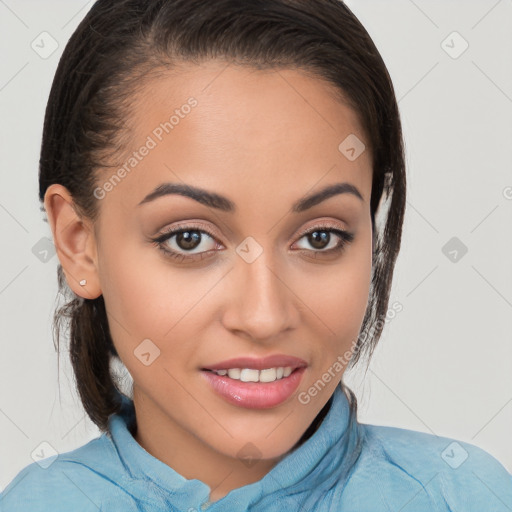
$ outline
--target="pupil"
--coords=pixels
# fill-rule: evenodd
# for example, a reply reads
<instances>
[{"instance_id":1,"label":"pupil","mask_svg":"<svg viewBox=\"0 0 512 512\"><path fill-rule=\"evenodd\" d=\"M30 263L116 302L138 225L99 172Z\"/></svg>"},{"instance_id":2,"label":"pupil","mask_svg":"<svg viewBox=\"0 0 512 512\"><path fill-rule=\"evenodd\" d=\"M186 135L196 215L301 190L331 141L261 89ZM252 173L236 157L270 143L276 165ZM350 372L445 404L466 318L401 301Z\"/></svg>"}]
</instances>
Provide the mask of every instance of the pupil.
<instances>
[{"instance_id":1,"label":"pupil","mask_svg":"<svg viewBox=\"0 0 512 512\"><path fill-rule=\"evenodd\" d=\"M200 234L196 231L184 231L176 235L176 241L180 248L185 249L194 249L198 244L200 240Z\"/></svg>"},{"instance_id":2,"label":"pupil","mask_svg":"<svg viewBox=\"0 0 512 512\"><path fill-rule=\"evenodd\" d=\"M310 238L312 241L311 245L317 249L321 249L328 245L329 239L331 234L325 231L315 231L310 234Z\"/></svg>"}]
</instances>

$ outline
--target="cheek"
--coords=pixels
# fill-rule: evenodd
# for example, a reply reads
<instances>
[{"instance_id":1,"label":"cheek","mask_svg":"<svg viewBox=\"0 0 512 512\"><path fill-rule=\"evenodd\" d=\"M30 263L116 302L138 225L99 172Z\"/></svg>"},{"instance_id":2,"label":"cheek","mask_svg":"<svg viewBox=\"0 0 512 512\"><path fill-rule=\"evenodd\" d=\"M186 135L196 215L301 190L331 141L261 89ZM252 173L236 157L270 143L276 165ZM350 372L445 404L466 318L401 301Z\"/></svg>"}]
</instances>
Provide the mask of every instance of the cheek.
<instances>
[{"instance_id":1,"label":"cheek","mask_svg":"<svg viewBox=\"0 0 512 512\"><path fill-rule=\"evenodd\" d=\"M363 233L360 232L358 237L340 258L339 263L331 266L321 266L307 273L303 273L300 278L301 288L298 292L299 296L308 298L304 301L306 307L310 309L318 324L319 334L323 334L328 338L332 336L346 344L357 337L363 320L367 305L371 279L372 263L372 246L371 228Z\"/></svg>"},{"instance_id":2,"label":"cheek","mask_svg":"<svg viewBox=\"0 0 512 512\"><path fill-rule=\"evenodd\" d=\"M137 235L127 229L112 228L103 243L100 258L100 275L102 290L108 310L114 318L114 322L121 324L120 328L127 327L123 336L129 335L148 337L152 335L160 338L172 328L174 324L189 311L203 288L199 279L194 279L194 275L167 261L159 248L143 238L142 234ZM111 223L119 226L120 220Z\"/></svg>"},{"instance_id":3,"label":"cheek","mask_svg":"<svg viewBox=\"0 0 512 512\"><path fill-rule=\"evenodd\" d=\"M149 261L148 256L142 251L123 243L119 240L118 244L113 244L104 250L100 268L100 275L102 290L108 312L112 315L114 322L120 324L119 329L125 327L128 332L134 331L141 333L147 324L148 318L154 318L157 313L158 305L162 303L162 294L165 288L164 283L157 279L157 267Z\"/></svg>"},{"instance_id":4,"label":"cheek","mask_svg":"<svg viewBox=\"0 0 512 512\"><path fill-rule=\"evenodd\" d=\"M190 353L195 349L194 340L200 339L200 329L201 321L208 312L208 301L212 299L207 293L220 278L215 271L206 271L201 278L191 270L181 270L165 261L158 248L140 244L131 243L123 244L119 238L116 243L105 246L102 255L100 269L100 278L109 321L109 326L114 344L123 362L135 378L144 369L138 356L143 353L142 347L146 347L152 359L153 354L159 354L154 363L182 371L191 360Z\"/></svg>"},{"instance_id":5,"label":"cheek","mask_svg":"<svg viewBox=\"0 0 512 512\"><path fill-rule=\"evenodd\" d=\"M169 331L175 322L175 318L180 310L179 297L172 291L176 285L173 281L162 276L162 263L157 261L158 250L133 243L125 243L126 238L118 235L103 246L100 258L100 279L108 317L111 334L119 354L123 352L133 358L133 352L144 339L155 339L155 343L160 344L156 340L160 338L162 333Z\"/></svg>"}]
</instances>

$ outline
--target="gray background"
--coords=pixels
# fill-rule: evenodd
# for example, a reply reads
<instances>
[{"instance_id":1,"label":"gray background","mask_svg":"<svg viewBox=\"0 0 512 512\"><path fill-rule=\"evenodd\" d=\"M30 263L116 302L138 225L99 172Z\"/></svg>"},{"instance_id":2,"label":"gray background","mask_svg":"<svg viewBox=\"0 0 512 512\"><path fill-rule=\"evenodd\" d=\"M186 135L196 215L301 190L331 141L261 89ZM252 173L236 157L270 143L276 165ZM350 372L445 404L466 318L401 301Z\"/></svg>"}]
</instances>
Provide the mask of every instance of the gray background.
<instances>
[{"instance_id":1,"label":"gray background","mask_svg":"<svg viewBox=\"0 0 512 512\"><path fill-rule=\"evenodd\" d=\"M391 72L400 106L406 143L409 191L402 251L398 259L391 301L401 303L402 311L389 320L368 372L356 371L346 375L346 382L357 392L362 422L409 428L470 442L488 450L512 472L512 235L512 65L512 0L449 1L443 0L351 0L347 2L371 35ZM51 232L40 211L37 190L38 161L45 106L56 66L67 40L92 4L75 1L28 1L0 0L0 24L2 64L0 72L1 142L0 224L2 241L0 284L0 305L2 333L0 367L0 488L4 488L20 469L32 462L45 441L61 453L80 446L100 433L84 413L74 388L66 351L61 355L59 372L50 328L57 289L56 274L57 258L51 251ZM52 39L59 45L51 55L40 55L52 50Z\"/></svg>"}]
</instances>

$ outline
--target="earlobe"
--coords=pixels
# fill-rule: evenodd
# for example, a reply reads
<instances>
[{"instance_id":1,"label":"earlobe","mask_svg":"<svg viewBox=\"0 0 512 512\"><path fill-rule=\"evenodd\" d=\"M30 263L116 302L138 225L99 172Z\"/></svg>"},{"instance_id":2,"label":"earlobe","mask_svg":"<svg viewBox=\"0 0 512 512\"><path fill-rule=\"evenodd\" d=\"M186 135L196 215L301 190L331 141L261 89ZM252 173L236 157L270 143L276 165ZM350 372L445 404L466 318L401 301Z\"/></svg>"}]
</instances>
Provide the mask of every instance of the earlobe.
<instances>
[{"instance_id":1,"label":"earlobe","mask_svg":"<svg viewBox=\"0 0 512 512\"><path fill-rule=\"evenodd\" d=\"M80 215L68 189L59 184L53 184L45 191L44 204L53 236L54 245L68 285L76 295L88 299L97 298L101 293L97 265L96 241L92 224L90 220Z\"/></svg>"}]
</instances>

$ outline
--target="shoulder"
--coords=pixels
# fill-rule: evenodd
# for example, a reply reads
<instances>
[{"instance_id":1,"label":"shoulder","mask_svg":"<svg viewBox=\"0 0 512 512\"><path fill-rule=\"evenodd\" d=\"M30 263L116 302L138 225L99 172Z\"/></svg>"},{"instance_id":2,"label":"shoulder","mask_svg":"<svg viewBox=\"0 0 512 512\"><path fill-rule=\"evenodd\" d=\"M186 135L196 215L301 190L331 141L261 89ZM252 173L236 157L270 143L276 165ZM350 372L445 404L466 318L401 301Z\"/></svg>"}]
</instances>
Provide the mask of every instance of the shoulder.
<instances>
[{"instance_id":1,"label":"shoulder","mask_svg":"<svg viewBox=\"0 0 512 512\"><path fill-rule=\"evenodd\" d=\"M498 511L512 510L512 476L500 462L486 451L470 443L428 433L393 427L361 424L364 440L363 458L370 460L381 467L385 465L393 469L385 473L391 474L389 486L396 485L396 479L416 481L418 489L444 505L446 510L452 509L469 511L492 510Z\"/></svg>"},{"instance_id":2,"label":"shoulder","mask_svg":"<svg viewBox=\"0 0 512 512\"><path fill-rule=\"evenodd\" d=\"M137 510L131 507L123 490L126 477L119 466L114 447L109 437L104 434L74 450L43 459L32 463L22 469L0 494L0 510L7 512L19 512L23 511L40 512L51 510L55 512L74 510L97 512L103 510L107 510L105 498L110 502L113 497L126 505L125 511Z\"/></svg>"}]
</instances>

